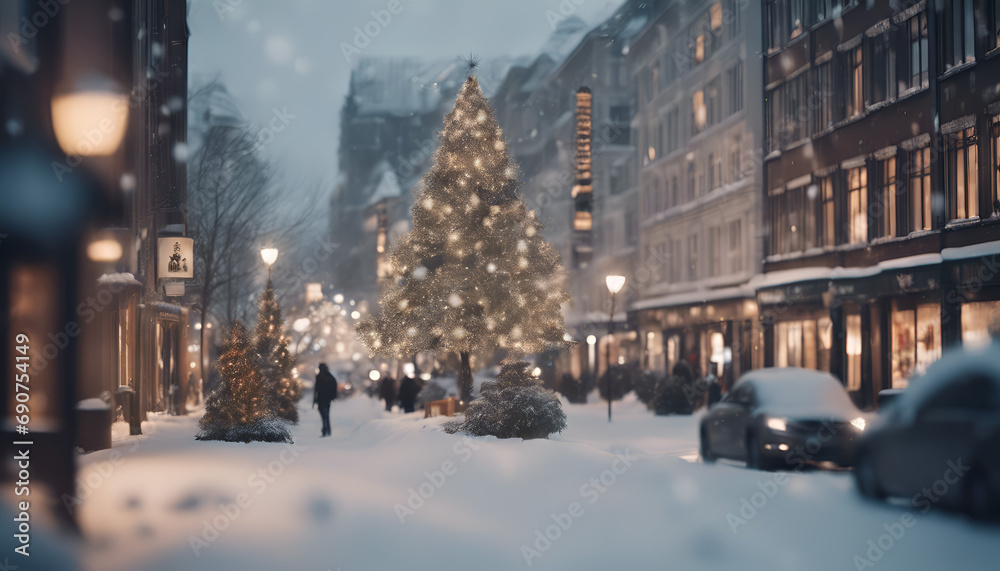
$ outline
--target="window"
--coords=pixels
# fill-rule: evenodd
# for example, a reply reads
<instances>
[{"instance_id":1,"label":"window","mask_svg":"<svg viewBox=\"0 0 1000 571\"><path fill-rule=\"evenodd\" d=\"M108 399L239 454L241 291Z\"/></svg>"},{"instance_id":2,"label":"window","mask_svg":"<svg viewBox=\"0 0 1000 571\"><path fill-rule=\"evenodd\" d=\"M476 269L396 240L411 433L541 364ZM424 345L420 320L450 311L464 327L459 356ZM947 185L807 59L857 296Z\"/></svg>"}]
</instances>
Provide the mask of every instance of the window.
<instances>
[{"instance_id":1,"label":"window","mask_svg":"<svg viewBox=\"0 0 1000 571\"><path fill-rule=\"evenodd\" d=\"M803 238L802 240L803 231L802 222L803 210L802 200L804 188L800 187L799 188L789 189L783 194L784 202L783 209L786 213L785 230L786 228L786 241L782 251L789 252L798 252L803 250Z\"/></svg>"},{"instance_id":2,"label":"window","mask_svg":"<svg viewBox=\"0 0 1000 571\"><path fill-rule=\"evenodd\" d=\"M742 110L744 105L744 63L741 61L728 70L729 98L729 113L731 114Z\"/></svg>"},{"instance_id":3,"label":"window","mask_svg":"<svg viewBox=\"0 0 1000 571\"><path fill-rule=\"evenodd\" d=\"M611 105L609 108L609 118L612 123L617 126L628 126L631 120L630 107L628 104L623 104L619 105Z\"/></svg>"},{"instance_id":4,"label":"window","mask_svg":"<svg viewBox=\"0 0 1000 571\"><path fill-rule=\"evenodd\" d=\"M875 162L875 182L877 186L875 199L881 204L882 212L879 218L878 231L878 236L889 237L897 236L897 227L896 220L897 208L896 159L893 155Z\"/></svg>"},{"instance_id":5,"label":"window","mask_svg":"<svg viewBox=\"0 0 1000 571\"><path fill-rule=\"evenodd\" d=\"M973 0L948 0L945 4L943 12L944 24L942 28L943 34L943 54L946 70L975 60L974 39L974 21Z\"/></svg>"},{"instance_id":6,"label":"window","mask_svg":"<svg viewBox=\"0 0 1000 571\"><path fill-rule=\"evenodd\" d=\"M723 12L721 2L717 1L710 8L710 25L712 32L716 35L718 35L722 28Z\"/></svg>"},{"instance_id":7,"label":"window","mask_svg":"<svg viewBox=\"0 0 1000 571\"><path fill-rule=\"evenodd\" d=\"M845 69L846 73L845 82L845 118L849 118L861 115L864 111L863 82L863 53L861 45L857 47L849 50L845 53Z\"/></svg>"},{"instance_id":8,"label":"window","mask_svg":"<svg viewBox=\"0 0 1000 571\"><path fill-rule=\"evenodd\" d=\"M682 281L682 274L683 254L682 250L683 244L681 239L678 239L670 243L671 282L678 282Z\"/></svg>"},{"instance_id":9,"label":"window","mask_svg":"<svg viewBox=\"0 0 1000 571\"><path fill-rule=\"evenodd\" d=\"M677 149L679 145L678 135L679 131L678 118L678 110L674 108L667 112L666 123L667 121L666 147L667 145L666 151L667 155Z\"/></svg>"},{"instance_id":10,"label":"window","mask_svg":"<svg viewBox=\"0 0 1000 571\"><path fill-rule=\"evenodd\" d=\"M1000 337L1000 301L968 302L961 306L962 344L968 348L975 348L987 346L990 342L991 337Z\"/></svg>"},{"instance_id":11,"label":"window","mask_svg":"<svg viewBox=\"0 0 1000 571\"><path fill-rule=\"evenodd\" d=\"M905 25L908 34L907 75L904 81L906 89L917 89L929 86L928 65L928 28L926 12L922 12L909 19Z\"/></svg>"},{"instance_id":12,"label":"window","mask_svg":"<svg viewBox=\"0 0 1000 571\"><path fill-rule=\"evenodd\" d=\"M845 341L846 357L846 388L850 391L856 391L861 389L862 362L862 326L860 313L846 313L845 320L846 337Z\"/></svg>"},{"instance_id":13,"label":"window","mask_svg":"<svg viewBox=\"0 0 1000 571\"><path fill-rule=\"evenodd\" d=\"M819 185L822 203L822 219L823 245L828 246L836 245L835 207L832 176L826 176L819 179Z\"/></svg>"},{"instance_id":14,"label":"window","mask_svg":"<svg viewBox=\"0 0 1000 571\"><path fill-rule=\"evenodd\" d=\"M693 40L693 64L697 65L703 62L706 56L706 45L707 41L705 33L701 33Z\"/></svg>"},{"instance_id":15,"label":"window","mask_svg":"<svg viewBox=\"0 0 1000 571\"><path fill-rule=\"evenodd\" d=\"M829 8L828 4L830 0L811 0L806 4L809 11L807 16L810 24L815 24L823 21L829 16Z\"/></svg>"},{"instance_id":16,"label":"window","mask_svg":"<svg viewBox=\"0 0 1000 571\"><path fill-rule=\"evenodd\" d=\"M668 208L672 207L677 205L679 201L679 195L678 180L676 176L672 176L670 180L670 186L668 192Z\"/></svg>"},{"instance_id":17,"label":"window","mask_svg":"<svg viewBox=\"0 0 1000 571\"><path fill-rule=\"evenodd\" d=\"M714 153L709 153L708 160L708 190L712 190L722 185L722 155Z\"/></svg>"},{"instance_id":18,"label":"window","mask_svg":"<svg viewBox=\"0 0 1000 571\"><path fill-rule=\"evenodd\" d=\"M782 367L800 367L817 370L829 370L829 340L823 337L829 335L829 327L824 325L824 319L816 320L787 321L775 323L775 337L774 358L775 366Z\"/></svg>"},{"instance_id":19,"label":"window","mask_svg":"<svg viewBox=\"0 0 1000 571\"><path fill-rule=\"evenodd\" d=\"M705 93L706 122L708 127L717 123L721 118L721 96L720 77L717 76L706 85Z\"/></svg>"},{"instance_id":20,"label":"window","mask_svg":"<svg viewBox=\"0 0 1000 571\"><path fill-rule=\"evenodd\" d=\"M864 166L847 170L848 226L848 243L867 243L867 170Z\"/></svg>"},{"instance_id":21,"label":"window","mask_svg":"<svg viewBox=\"0 0 1000 571\"><path fill-rule=\"evenodd\" d=\"M780 367L802 367L811 369L828 371L830 367L830 352L832 337L831 333L832 323L828 317L813 320L784 321L775 323L774 356L774 365Z\"/></svg>"},{"instance_id":22,"label":"window","mask_svg":"<svg viewBox=\"0 0 1000 571\"><path fill-rule=\"evenodd\" d=\"M783 101L785 114L783 140L785 144L791 143L800 140L808 135L807 127L809 114L805 99L807 95L806 74L801 74L796 77L787 81L783 87L784 91Z\"/></svg>"},{"instance_id":23,"label":"window","mask_svg":"<svg viewBox=\"0 0 1000 571\"><path fill-rule=\"evenodd\" d=\"M978 161L977 138L974 126L945 136L946 145L945 182L949 198L949 219L965 219L979 216L978 199Z\"/></svg>"},{"instance_id":24,"label":"window","mask_svg":"<svg viewBox=\"0 0 1000 571\"><path fill-rule=\"evenodd\" d=\"M991 175L992 195L992 205L989 206L994 213L1000 212L1000 115L992 117L990 125L990 133L992 168Z\"/></svg>"},{"instance_id":25,"label":"window","mask_svg":"<svg viewBox=\"0 0 1000 571\"><path fill-rule=\"evenodd\" d=\"M705 101L704 91L698 90L692 97L692 134L696 134L706 127L707 123L707 111Z\"/></svg>"},{"instance_id":26,"label":"window","mask_svg":"<svg viewBox=\"0 0 1000 571\"><path fill-rule=\"evenodd\" d=\"M784 44L783 38L782 9L782 3L777 0L768 0L764 6L765 12L765 21L767 36L767 46L768 50L776 50L782 48Z\"/></svg>"},{"instance_id":27,"label":"window","mask_svg":"<svg viewBox=\"0 0 1000 571\"><path fill-rule=\"evenodd\" d=\"M663 280L670 281L672 278L671 274L670 253L671 246L669 237L667 237L664 242L661 242L652 247L650 251L650 265L654 270L654 276L657 281Z\"/></svg>"},{"instance_id":28,"label":"window","mask_svg":"<svg viewBox=\"0 0 1000 571\"><path fill-rule=\"evenodd\" d=\"M724 19L727 18L730 20L728 24L728 36L730 40L735 38L741 33L742 17L742 11L746 9L745 6L741 0L729 0L729 7L728 12L724 15Z\"/></svg>"},{"instance_id":29,"label":"window","mask_svg":"<svg viewBox=\"0 0 1000 571\"><path fill-rule=\"evenodd\" d=\"M720 226L713 226L708 229L708 248L709 262L708 273L709 277L714 277L720 274L721 251L720 230Z\"/></svg>"},{"instance_id":30,"label":"window","mask_svg":"<svg viewBox=\"0 0 1000 571\"><path fill-rule=\"evenodd\" d=\"M636 215L634 208L630 208L624 213L625 236L625 242L626 246L635 246L638 242L638 224L636 224Z\"/></svg>"},{"instance_id":31,"label":"window","mask_svg":"<svg viewBox=\"0 0 1000 571\"><path fill-rule=\"evenodd\" d=\"M1000 0L989 0L987 8L989 12L987 16L990 28L987 32L987 45L989 50L1000 48Z\"/></svg>"},{"instance_id":32,"label":"window","mask_svg":"<svg viewBox=\"0 0 1000 571\"><path fill-rule=\"evenodd\" d=\"M821 203L818 186L814 184L809 184L803 191L803 195L802 202L803 206L802 223L802 232L803 248L806 250L817 247L821 245L821 233L820 229L821 211Z\"/></svg>"},{"instance_id":33,"label":"window","mask_svg":"<svg viewBox=\"0 0 1000 571\"><path fill-rule=\"evenodd\" d=\"M922 372L941 356L940 311L940 304L915 304L893 299L892 304L891 317L892 325L891 348L891 369L892 388L906 388L911 377Z\"/></svg>"},{"instance_id":34,"label":"window","mask_svg":"<svg viewBox=\"0 0 1000 571\"><path fill-rule=\"evenodd\" d=\"M687 277L688 281L695 281L698 277L697 267L698 257L698 238L696 234L692 234L688 238L687 244L688 248L688 254L687 259L688 263L687 272Z\"/></svg>"},{"instance_id":35,"label":"window","mask_svg":"<svg viewBox=\"0 0 1000 571\"><path fill-rule=\"evenodd\" d=\"M643 67L640 73L640 85L644 100L648 104L654 96L654 90L652 74L652 70L648 67Z\"/></svg>"},{"instance_id":36,"label":"window","mask_svg":"<svg viewBox=\"0 0 1000 571\"><path fill-rule=\"evenodd\" d=\"M687 163L687 199L690 200L694 198L697 194L695 171L695 165L693 160L688 160Z\"/></svg>"},{"instance_id":37,"label":"window","mask_svg":"<svg viewBox=\"0 0 1000 571\"><path fill-rule=\"evenodd\" d=\"M812 69L812 91L809 102L813 110L813 119L812 133L818 133L832 126L835 122L832 101L834 94L832 78L832 66L829 61Z\"/></svg>"},{"instance_id":38,"label":"window","mask_svg":"<svg viewBox=\"0 0 1000 571\"><path fill-rule=\"evenodd\" d=\"M771 254L779 254L786 253L786 238L788 225L787 220L787 212L785 208L784 190L779 189L780 192L776 191L771 194L769 202L770 224L770 250Z\"/></svg>"},{"instance_id":39,"label":"window","mask_svg":"<svg viewBox=\"0 0 1000 571\"><path fill-rule=\"evenodd\" d=\"M930 151L927 147L909 152L908 179L908 196L910 204L909 231L927 230L932 229L930 165Z\"/></svg>"},{"instance_id":40,"label":"window","mask_svg":"<svg viewBox=\"0 0 1000 571\"><path fill-rule=\"evenodd\" d=\"M793 39L804 33L805 19L805 9L804 0L789 0L787 8L788 14L788 35L789 39Z\"/></svg>"},{"instance_id":41,"label":"window","mask_svg":"<svg viewBox=\"0 0 1000 571\"><path fill-rule=\"evenodd\" d=\"M728 247L729 269L730 273L735 273L743 271L742 234L742 222L739 218L730 222L728 226Z\"/></svg>"},{"instance_id":42,"label":"window","mask_svg":"<svg viewBox=\"0 0 1000 571\"><path fill-rule=\"evenodd\" d=\"M766 137L765 146L768 152L780 149L782 145L781 144L782 133L784 129L784 111L781 105L781 88L777 88L765 93L765 108L766 116L765 121Z\"/></svg>"},{"instance_id":43,"label":"window","mask_svg":"<svg viewBox=\"0 0 1000 571\"><path fill-rule=\"evenodd\" d=\"M869 45L869 75L867 99L867 104L869 105L886 101L895 97L896 85L896 78L895 55L890 42L889 31L871 38Z\"/></svg>"},{"instance_id":44,"label":"window","mask_svg":"<svg viewBox=\"0 0 1000 571\"><path fill-rule=\"evenodd\" d=\"M657 125L657 133L656 146L657 156L662 158L666 153L663 151L665 150L664 141L665 134L664 129L664 122L660 121Z\"/></svg>"},{"instance_id":45,"label":"window","mask_svg":"<svg viewBox=\"0 0 1000 571\"><path fill-rule=\"evenodd\" d=\"M744 175L742 167L742 143L741 139L738 135L731 142L730 154L731 182L742 180Z\"/></svg>"}]
</instances>

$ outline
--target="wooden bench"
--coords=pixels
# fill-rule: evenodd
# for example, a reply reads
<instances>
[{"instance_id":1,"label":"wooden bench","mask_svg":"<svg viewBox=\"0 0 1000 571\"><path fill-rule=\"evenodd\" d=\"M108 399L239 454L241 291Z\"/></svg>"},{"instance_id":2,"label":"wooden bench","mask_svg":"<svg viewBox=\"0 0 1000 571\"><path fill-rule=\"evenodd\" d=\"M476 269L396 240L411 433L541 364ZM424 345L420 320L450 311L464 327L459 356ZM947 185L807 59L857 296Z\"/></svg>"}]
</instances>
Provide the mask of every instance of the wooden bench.
<instances>
[{"instance_id":1,"label":"wooden bench","mask_svg":"<svg viewBox=\"0 0 1000 571\"><path fill-rule=\"evenodd\" d=\"M455 414L464 412L468 405L454 397L449 397L445 399L427 402L424 407L425 413L425 418L440 416L455 416Z\"/></svg>"}]
</instances>

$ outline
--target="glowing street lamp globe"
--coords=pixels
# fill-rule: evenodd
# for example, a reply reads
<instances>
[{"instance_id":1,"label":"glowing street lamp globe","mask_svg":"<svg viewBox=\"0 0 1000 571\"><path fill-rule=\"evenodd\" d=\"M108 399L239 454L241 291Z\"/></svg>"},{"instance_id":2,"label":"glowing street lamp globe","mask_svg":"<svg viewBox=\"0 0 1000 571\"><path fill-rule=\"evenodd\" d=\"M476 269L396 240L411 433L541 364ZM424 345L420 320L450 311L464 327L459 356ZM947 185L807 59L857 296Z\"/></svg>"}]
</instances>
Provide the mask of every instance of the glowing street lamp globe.
<instances>
[{"instance_id":1,"label":"glowing street lamp globe","mask_svg":"<svg viewBox=\"0 0 1000 571\"><path fill-rule=\"evenodd\" d=\"M611 294L616 294L620 292L624 285L626 280L625 276L615 275L610 275L606 277L606 284L608 289Z\"/></svg>"},{"instance_id":2,"label":"glowing street lamp globe","mask_svg":"<svg viewBox=\"0 0 1000 571\"><path fill-rule=\"evenodd\" d=\"M269 266L273 265L276 261L278 256L278 250L275 248L264 248L260 250L261 256L264 262Z\"/></svg>"},{"instance_id":3,"label":"glowing street lamp globe","mask_svg":"<svg viewBox=\"0 0 1000 571\"><path fill-rule=\"evenodd\" d=\"M88 74L79 79L71 88L58 91L51 101L51 113L53 129L61 149L69 155L90 156L106 156L114 154L120 146L126 131L128 116L128 99L115 82L99 74Z\"/></svg>"}]
</instances>

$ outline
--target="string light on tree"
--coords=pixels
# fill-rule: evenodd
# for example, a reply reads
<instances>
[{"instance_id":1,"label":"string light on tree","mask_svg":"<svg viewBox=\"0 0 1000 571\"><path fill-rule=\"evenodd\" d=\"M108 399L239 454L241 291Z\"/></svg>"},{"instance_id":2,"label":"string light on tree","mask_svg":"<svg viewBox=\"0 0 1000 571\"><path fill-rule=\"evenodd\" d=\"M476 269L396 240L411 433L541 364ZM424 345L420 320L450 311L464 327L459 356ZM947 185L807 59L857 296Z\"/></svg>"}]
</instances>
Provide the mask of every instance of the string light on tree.
<instances>
[{"instance_id":1,"label":"string light on tree","mask_svg":"<svg viewBox=\"0 0 1000 571\"><path fill-rule=\"evenodd\" d=\"M360 340L372 351L388 357L405 357L421 351L458 352L462 363L459 381L462 400L470 399L472 384L470 354L504 348L515 357L565 345L565 330L560 305L571 299L559 282L561 267L557 252L541 237L541 224L519 196L519 171L511 159L500 128L474 74L469 76L459 91L453 110L446 117L439 148L413 207L413 230L399 239L389 256L394 273L382 291L380 314L368 317L357 325ZM450 211L438 205L463 205ZM474 71L475 59L468 61ZM488 303L468 302L488 299Z\"/></svg>"}]
</instances>

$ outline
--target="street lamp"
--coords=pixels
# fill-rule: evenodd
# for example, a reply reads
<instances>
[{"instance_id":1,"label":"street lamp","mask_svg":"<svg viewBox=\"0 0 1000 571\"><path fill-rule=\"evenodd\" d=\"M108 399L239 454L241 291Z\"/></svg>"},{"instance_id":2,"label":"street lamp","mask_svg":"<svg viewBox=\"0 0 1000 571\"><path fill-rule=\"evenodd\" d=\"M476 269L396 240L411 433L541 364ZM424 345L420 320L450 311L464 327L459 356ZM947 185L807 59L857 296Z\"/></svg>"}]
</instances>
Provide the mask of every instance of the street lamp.
<instances>
[{"instance_id":1,"label":"street lamp","mask_svg":"<svg viewBox=\"0 0 1000 571\"><path fill-rule=\"evenodd\" d=\"M267 264L268 268L268 280L270 283L271 277L271 266L275 263L278 256L278 250L275 248L264 248L260 250L263 261Z\"/></svg>"},{"instance_id":2,"label":"street lamp","mask_svg":"<svg viewBox=\"0 0 1000 571\"><path fill-rule=\"evenodd\" d=\"M127 97L113 81L99 74L87 74L70 88L57 93L51 100L51 113L53 128L59 145L68 155L91 156L108 156L116 152L125 135L128 116Z\"/></svg>"},{"instance_id":3,"label":"street lamp","mask_svg":"<svg viewBox=\"0 0 1000 571\"><path fill-rule=\"evenodd\" d=\"M625 276L615 275L610 275L606 277L606 284L611 296L611 304L609 313L608 330L608 338L606 344L606 365L607 387L608 413L608 419L611 423L612 415L612 404L611 375L610 371L611 367L610 347L611 339L614 329L614 325L613 321L615 304L615 297L622 289L626 280Z\"/></svg>"}]
</instances>

